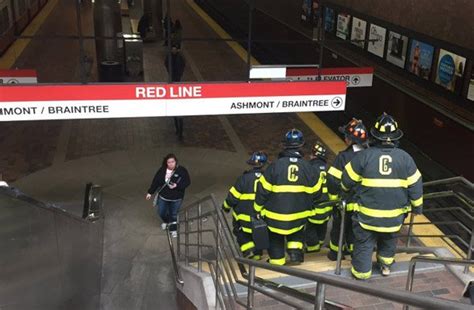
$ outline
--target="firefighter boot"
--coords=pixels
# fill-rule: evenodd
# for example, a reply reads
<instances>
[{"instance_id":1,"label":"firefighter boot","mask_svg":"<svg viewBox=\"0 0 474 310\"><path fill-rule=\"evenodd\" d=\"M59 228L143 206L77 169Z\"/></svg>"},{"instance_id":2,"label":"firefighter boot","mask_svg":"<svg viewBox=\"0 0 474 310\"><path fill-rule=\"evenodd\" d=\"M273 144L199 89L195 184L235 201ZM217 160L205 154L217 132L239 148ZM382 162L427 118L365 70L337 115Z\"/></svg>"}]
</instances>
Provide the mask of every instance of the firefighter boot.
<instances>
[{"instance_id":1,"label":"firefighter boot","mask_svg":"<svg viewBox=\"0 0 474 310\"><path fill-rule=\"evenodd\" d=\"M296 265L300 264L304 262L304 255L302 250L293 249L289 249L288 252L289 260L289 264Z\"/></svg>"}]
</instances>

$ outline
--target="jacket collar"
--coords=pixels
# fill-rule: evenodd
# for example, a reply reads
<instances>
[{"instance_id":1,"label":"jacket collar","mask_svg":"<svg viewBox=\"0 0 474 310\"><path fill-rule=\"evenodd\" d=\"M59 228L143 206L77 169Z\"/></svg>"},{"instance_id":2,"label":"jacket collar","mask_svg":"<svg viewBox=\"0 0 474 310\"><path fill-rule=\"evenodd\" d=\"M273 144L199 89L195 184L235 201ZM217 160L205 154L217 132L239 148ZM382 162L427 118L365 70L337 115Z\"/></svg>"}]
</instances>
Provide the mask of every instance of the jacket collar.
<instances>
[{"instance_id":1,"label":"jacket collar","mask_svg":"<svg viewBox=\"0 0 474 310\"><path fill-rule=\"evenodd\" d=\"M297 149L286 149L279 153L279 158L290 157L303 158L304 155L303 154L301 150Z\"/></svg>"}]
</instances>

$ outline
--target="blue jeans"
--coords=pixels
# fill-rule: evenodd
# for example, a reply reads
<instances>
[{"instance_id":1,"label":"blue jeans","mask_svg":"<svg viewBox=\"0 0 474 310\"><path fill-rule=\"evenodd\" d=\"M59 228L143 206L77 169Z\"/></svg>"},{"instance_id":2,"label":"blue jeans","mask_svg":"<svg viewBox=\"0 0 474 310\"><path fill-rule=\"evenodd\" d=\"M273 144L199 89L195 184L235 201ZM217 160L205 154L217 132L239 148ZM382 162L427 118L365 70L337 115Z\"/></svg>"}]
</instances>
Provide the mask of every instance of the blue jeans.
<instances>
[{"instance_id":1,"label":"blue jeans","mask_svg":"<svg viewBox=\"0 0 474 310\"><path fill-rule=\"evenodd\" d=\"M182 200L171 201L167 201L159 197L157 200L157 204L156 206L157 210L157 214L160 216L164 223L170 224L169 228L171 232L172 231L176 231L177 229L177 216L182 203Z\"/></svg>"}]
</instances>

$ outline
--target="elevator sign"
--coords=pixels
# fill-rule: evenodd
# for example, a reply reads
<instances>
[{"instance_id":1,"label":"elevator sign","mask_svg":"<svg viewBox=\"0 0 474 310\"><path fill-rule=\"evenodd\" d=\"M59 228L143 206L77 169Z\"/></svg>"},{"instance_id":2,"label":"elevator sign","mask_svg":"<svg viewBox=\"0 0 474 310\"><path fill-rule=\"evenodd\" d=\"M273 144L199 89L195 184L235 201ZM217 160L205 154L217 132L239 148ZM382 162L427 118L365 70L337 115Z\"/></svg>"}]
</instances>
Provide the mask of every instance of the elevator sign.
<instances>
[{"instance_id":1,"label":"elevator sign","mask_svg":"<svg viewBox=\"0 0 474 310\"><path fill-rule=\"evenodd\" d=\"M10 84L36 84L37 82L37 74L35 70L0 70L0 85L5 84L9 85Z\"/></svg>"},{"instance_id":2,"label":"elevator sign","mask_svg":"<svg viewBox=\"0 0 474 310\"><path fill-rule=\"evenodd\" d=\"M56 120L61 119L83 119L182 116L217 115L296 112L341 111L345 109L346 89L346 82L286 82L244 83L235 83L175 84L157 84L83 85L62 85L12 86L0 88L0 121Z\"/></svg>"}]
</instances>

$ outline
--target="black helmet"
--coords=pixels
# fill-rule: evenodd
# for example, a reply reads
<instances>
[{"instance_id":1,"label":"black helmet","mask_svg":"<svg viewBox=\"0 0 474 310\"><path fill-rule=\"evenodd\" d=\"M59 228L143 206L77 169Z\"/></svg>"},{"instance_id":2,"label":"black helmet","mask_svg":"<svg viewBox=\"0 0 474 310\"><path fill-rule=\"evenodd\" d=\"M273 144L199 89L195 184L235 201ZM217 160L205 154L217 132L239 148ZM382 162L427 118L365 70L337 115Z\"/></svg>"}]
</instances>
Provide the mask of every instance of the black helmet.
<instances>
[{"instance_id":1,"label":"black helmet","mask_svg":"<svg viewBox=\"0 0 474 310\"><path fill-rule=\"evenodd\" d=\"M366 143L368 139L368 134L367 130L362 121L354 118L351 121L344 126L339 127L339 131L345 135L345 137L356 143L361 145Z\"/></svg>"},{"instance_id":2,"label":"black helmet","mask_svg":"<svg viewBox=\"0 0 474 310\"><path fill-rule=\"evenodd\" d=\"M265 165L268 159L268 157L266 153L259 151L256 152L255 151L247 161L247 164L260 167Z\"/></svg>"},{"instance_id":3,"label":"black helmet","mask_svg":"<svg viewBox=\"0 0 474 310\"><path fill-rule=\"evenodd\" d=\"M312 154L317 157L324 160L326 159L327 151L323 144L319 141L317 141L312 148Z\"/></svg>"},{"instance_id":4,"label":"black helmet","mask_svg":"<svg viewBox=\"0 0 474 310\"><path fill-rule=\"evenodd\" d=\"M291 129L286 133L285 138L283 142L285 148L299 148L303 146L305 142L304 139L303 134L300 130L296 129Z\"/></svg>"},{"instance_id":5,"label":"black helmet","mask_svg":"<svg viewBox=\"0 0 474 310\"><path fill-rule=\"evenodd\" d=\"M393 117L389 115L384 112L381 116L379 116L373 128L371 128L371 135L378 140L388 142L396 141L402 138L403 134L402 130L398 128L398 124Z\"/></svg>"}]
</instances>

